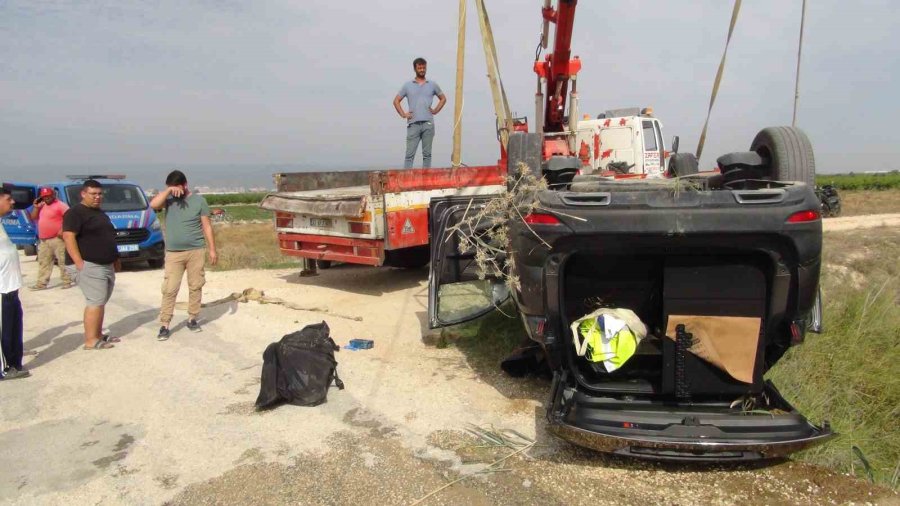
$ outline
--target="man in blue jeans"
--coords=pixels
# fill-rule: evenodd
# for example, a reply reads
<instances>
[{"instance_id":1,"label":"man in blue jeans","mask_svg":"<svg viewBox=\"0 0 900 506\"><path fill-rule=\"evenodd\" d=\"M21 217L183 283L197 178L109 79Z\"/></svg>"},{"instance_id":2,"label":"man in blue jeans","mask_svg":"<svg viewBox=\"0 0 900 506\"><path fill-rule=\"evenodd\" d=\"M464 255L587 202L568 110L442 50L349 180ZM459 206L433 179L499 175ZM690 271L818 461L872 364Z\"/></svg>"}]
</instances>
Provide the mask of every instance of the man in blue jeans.
<instances>
[{"instance_id":1,"label":"man in blue jeans","mask_svg":"<svg viewBox=\"0 0 900 506\"><path fill-rule=\"evenodd\" d=\"M408 121L407 130L406 153L404 167L411 168L420 139L422 144L423 168L431 168L431 151L434 134L433 116L439 113L446 102L446 98L438 84L425 78L428 63L422 58L416 58L413 63L416 76L413 80L404 83L393 102L395 108L399 115ZM406 98L409 112L404 111L401 105L402 98ZM436 107L432 107L433 96L437 96L439 100Z\"/></svg>"}]
</instances>

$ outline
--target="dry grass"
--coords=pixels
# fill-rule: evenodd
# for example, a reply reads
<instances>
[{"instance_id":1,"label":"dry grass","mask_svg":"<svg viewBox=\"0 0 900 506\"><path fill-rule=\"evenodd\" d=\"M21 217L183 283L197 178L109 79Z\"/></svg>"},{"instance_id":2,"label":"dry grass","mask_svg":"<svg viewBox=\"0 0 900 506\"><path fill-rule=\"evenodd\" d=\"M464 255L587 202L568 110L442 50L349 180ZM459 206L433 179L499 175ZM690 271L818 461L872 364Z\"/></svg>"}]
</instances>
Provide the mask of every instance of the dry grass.
<instances>
[{"instance_id":1,"label":"dry grass","mask_svg":"<svg viewBox=\"0 0 900 506\"><path fill-rule=\"evenodd\" d=\"M858 190L839 190L842 201L842 212L841 216L851 216L890 213L900 213L900 189L889 189L885 190L874 191Z\"/></svg>"},{"instance_id":2,"label":"dry grass","mask_svg":"<svg viewBox=\"0 0 900 506\"><path fill-rule=\"evenodd\" d=\"M900 261L900 230L886 228L829 233L825 237L825 268L821 280L825 305L825 331L821 335L809 334L805 344L791 350L770 374L785 396L802 412L815 421L828 420L841 437L826 445L801 454L804 460L871 478L887 486L897 487L900 467L900 425L896 422L900 414Z\"/></svg>"},{"instance_id":3,"label":"dry grass","mask_svg":"<svg viewBox=\"0 0 900 506\"><path fill-rule=\"evenodd\" d=\"M291 257L283 256L279 249L273 223L261 223L230 225L215 225L216 243L218 248L219 262L212 270L255 269L267 269L300 266L300 261Z\"/></svg>"}]
</instances>

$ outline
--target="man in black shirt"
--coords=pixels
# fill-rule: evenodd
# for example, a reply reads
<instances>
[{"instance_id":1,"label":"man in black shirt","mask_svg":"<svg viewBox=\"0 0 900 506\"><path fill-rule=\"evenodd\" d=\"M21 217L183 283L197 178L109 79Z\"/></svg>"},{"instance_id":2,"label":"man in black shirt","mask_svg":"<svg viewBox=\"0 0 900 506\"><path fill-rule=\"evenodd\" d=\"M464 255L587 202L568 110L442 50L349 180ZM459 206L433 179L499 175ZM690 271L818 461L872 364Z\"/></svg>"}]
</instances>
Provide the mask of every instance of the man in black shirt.
<instances>
[{"instance_id":1,"label":"man in black shirt","mask_svg":"<svg viewBox=\"0 0 900 506\"><path fill-rule=\"evenodd\" d=\"M116 244L116 231L107 214L100 209L103 197L102 185L98 181L90 179L84 182L81 192L81 202L71 207L63 216L63 237L66 247L66 264L75 268L74 276L86 299L84 314L85 344L83 349L96 350L112 348L112 342L118 342L119 338L102 334L105 305L111 296L115 282L115 273L120 266Z\"/></svg>"}]
</instances>

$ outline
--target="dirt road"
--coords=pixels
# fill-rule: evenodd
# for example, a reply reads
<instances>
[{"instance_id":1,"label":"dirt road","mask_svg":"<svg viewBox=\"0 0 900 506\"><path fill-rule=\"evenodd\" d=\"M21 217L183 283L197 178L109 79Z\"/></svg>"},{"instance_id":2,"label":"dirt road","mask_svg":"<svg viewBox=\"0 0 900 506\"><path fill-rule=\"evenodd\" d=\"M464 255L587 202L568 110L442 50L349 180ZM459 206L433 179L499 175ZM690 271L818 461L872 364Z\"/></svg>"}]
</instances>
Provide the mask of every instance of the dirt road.
<instances>
[{"instance_id":1,"label":"dirt road","mask_svg":"<svg viewBox=\"0 0 900 506\"><path fill-rule=\"evenodd\" d=\"M23 291L27 349L39 352L26 363L34 377L0 384L0 443L5 459L0 468L0 502L14 504L218 504L241 503L272 504L408 504L462 475L473 476L432 496L425 504L684 504L787 503L808 504L897 501L892 493L826 470L790 462L767 467L706 468L648 465L584 452L546 436L541 406L548 385L538 380L510 380L494 369L473 368L464 352L454 347L440 349L422 342L427 300L427 272L340 266L312 278L300 278L292 271L239 271L207 273L206 297L210 301L251 286L298 304L313 304L364 318L361 322L265 304L233 302L207 309L202 317L203 333L188 333L179 313L171 340L156 342L160 270L131 270L121 273L107 313L107 328L124 341L109 351L81 350L81 294L76 290ZM312 408L285 406L260 414L253 410L264 347L284 334L325 318L341 345L354 337L375 339L373 350L339 352L340 374L348 388L331 391L327 404ZM462 431L469 423L516 430L538 442L528 455L507 459L504 472L477 473L510 450L475 447ZM23 257L27 285L35 279L36 261Z\"/></svg>"},{"instance_id":2,"label":"dirt road","mask_svg":"<svg viewBox=\"0 0 900 506\"><path fill-rule=\"evenodd\" d=\"M891 214L879 214L832 218L825 219L823 222L823 228L825 232L831 232L844 231L865 228L875 228L883 226L892 227L900 227L900 213L893 213Z\"/></svg>"}]
</instances>

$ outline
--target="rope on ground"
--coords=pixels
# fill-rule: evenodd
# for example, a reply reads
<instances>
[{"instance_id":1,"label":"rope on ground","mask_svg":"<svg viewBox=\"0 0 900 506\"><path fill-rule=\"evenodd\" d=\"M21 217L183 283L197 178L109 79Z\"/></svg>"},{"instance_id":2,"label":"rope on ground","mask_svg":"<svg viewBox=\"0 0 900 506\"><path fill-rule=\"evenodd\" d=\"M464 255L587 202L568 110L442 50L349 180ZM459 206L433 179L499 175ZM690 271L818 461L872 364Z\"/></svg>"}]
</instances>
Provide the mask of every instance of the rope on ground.
<instances>
[{"instance_id":1,"label":"rope on ground","mask_svg":"<svg viewBox=\"0 0 900 506\"><path fill-rule=\"evenodd\" d=\"M347 315L334 312L327 308L312 306L303 306L278 298L265 296L264 291L253 288L248 288L240 292L235 292L230 295L208 303L203 303L201 307L210 307L231 302L245 302L255 301L261 304L274 304L281 305L290 309L302 311L316 312L330 315L336 317L357 321L363 321L363 318L359 316ZM180 309L187 309L187 303L183 302L179 302L175 306Z\"/></svg>"}]
</instances>

